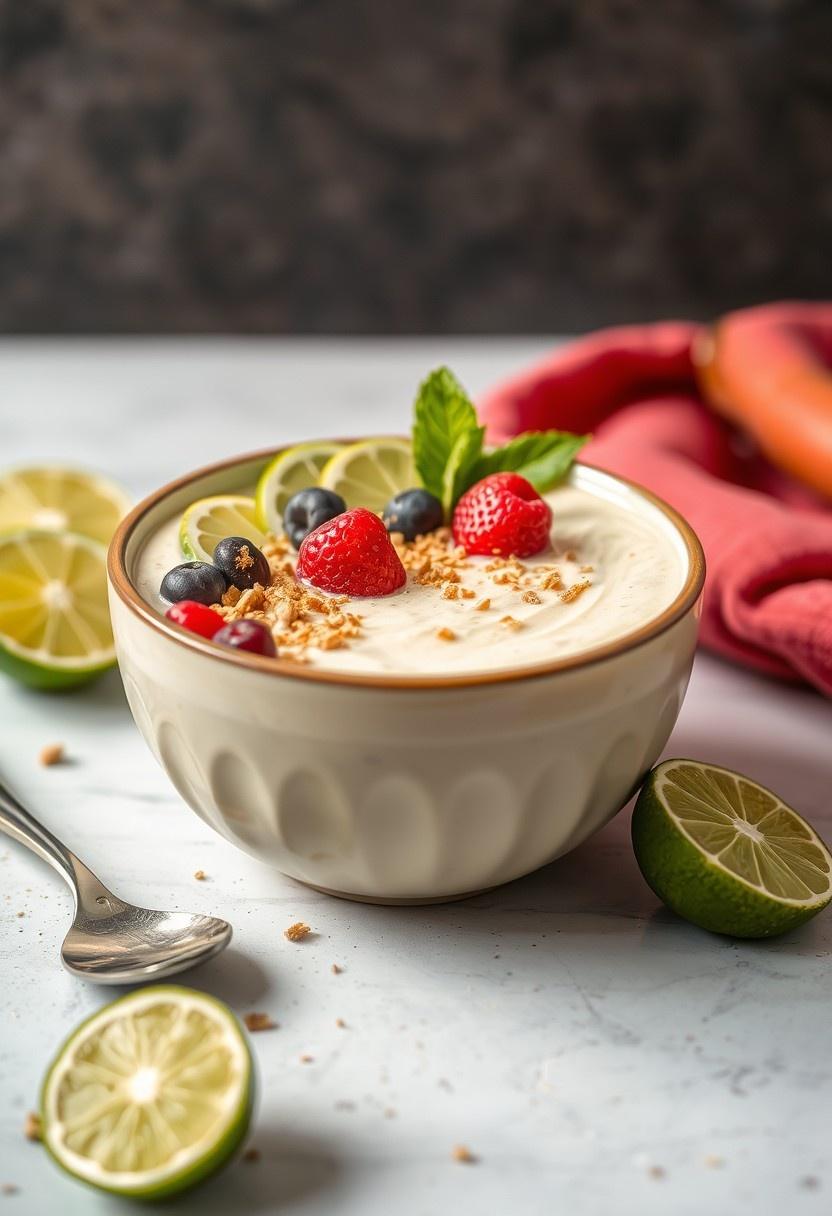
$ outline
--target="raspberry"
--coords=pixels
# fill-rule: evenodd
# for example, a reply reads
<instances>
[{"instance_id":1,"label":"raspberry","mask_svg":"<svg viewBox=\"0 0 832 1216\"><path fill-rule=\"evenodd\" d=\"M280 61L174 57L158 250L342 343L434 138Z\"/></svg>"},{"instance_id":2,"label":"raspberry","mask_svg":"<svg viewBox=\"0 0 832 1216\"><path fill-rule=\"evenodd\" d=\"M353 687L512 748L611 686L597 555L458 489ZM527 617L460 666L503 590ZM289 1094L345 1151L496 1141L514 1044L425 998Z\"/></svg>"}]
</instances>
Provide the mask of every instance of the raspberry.
<instances>
[{"instance_id":1,"label":"raspberry","mask_svg":"<svg viewBox=\"0 0 832 1216\"><path fill-rule=\"evenodd\" d=\"M317 588L338 594L362 597L389 595L406 582L406 572L390 540L384 523L368 509L356 508L320 525L303 540L298 554L297 576Z\"/></svg>"},{"instance_id":2,"label":"raspberry","mask_svg":"<svg viewBox=\"0 0 832 1216\"><path fill-rule=\"evenodd\" d=\"M212 638L225 624L222 616L211 608L198 602L190 600L182 600L172 605L165 613L166 617L178 625L205 638Z\"/></svg>"},{"instance_id":3,"label":"raspberry","mask_svg":"<svg viewBox=\"0 0 832 1216\"><path fill-rule=\"evenodd\" d=\"M528 481L516 473L505 472L490 475L474 485L460 499L453 515L453 535L456 543L464 547L468 554L527 557L536 554L548 546L552 514L551 509Z\"/></svg>"}]
</instances>

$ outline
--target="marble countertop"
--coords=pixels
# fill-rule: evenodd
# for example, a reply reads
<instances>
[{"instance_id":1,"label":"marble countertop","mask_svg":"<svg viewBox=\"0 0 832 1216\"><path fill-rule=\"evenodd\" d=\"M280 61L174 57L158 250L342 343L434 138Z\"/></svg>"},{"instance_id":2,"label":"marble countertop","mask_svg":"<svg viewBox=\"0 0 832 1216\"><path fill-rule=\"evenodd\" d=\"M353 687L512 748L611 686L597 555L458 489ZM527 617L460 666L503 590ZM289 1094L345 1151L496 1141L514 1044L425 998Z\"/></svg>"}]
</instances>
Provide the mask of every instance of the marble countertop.
<instances>
[{"instance_id":1,"label":"marble countertop","mask_svg":"<svg viewBox=\"0 0 832 1216\"><path fill-rule=\"evenodd\" d=\"M696 1213L826 1212L832 1187L829 1131L832 914L773 942L745 944L706 935L661 909L639 875L629 844L627 811L572 855L531 876L468 902L425 908L384 908L341 902L311 892L248 858L212 833L182 803L139 737L114 673L79 694L44 697L0 681L0 770L37 814L128 900L221 914L236 927L233 948L186 980L228 1001L236 1011L267 1010L281 1026L253 1037L261 1094L250 1140L262 1153L258 1163L240 1163L175 1206L178 1213L435 1216L444 1212L644 1216ZM428 367L447 360L474 392L544 350L543 341L176 341L0 342L2 462L60 459L101 467L138 495L189 468L227 454L311 435L405 428L415 384ZM18 1188L0 1199L2 1213L102 1216L125 1208L66 1179L22 1133L25 1113L35 1107L42 1072L63 1035L110 995L61 971L58 952L71 902L57 875L20 847L0 837L0 1183ZM809 691L784 688L700 655L687 699L667 752L724 762L772 786L832 837L830 705ZM67 746L67 765L40 768L40 748L57 740ZM282 930L302 918L316 933L301 945L286 942ZM468 1145L477 1162L462 1165L450 1155L455 1144Z\"/></svg>"}]
</instances>

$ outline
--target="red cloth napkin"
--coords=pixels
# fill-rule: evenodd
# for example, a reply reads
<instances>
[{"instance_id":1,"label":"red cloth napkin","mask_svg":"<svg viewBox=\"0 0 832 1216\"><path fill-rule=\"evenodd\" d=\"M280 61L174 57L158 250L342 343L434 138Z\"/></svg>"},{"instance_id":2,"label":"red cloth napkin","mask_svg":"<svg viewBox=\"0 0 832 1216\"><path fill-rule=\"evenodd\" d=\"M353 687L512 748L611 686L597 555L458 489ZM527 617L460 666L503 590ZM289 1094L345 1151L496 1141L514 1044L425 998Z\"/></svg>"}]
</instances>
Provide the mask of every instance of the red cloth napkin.
<instances>
[{"instance_id":1,"label":"red cloth napkin","mask_svg":"<svg viewBox=\"0 0 832 1216\"><path fill-rule=\"evenodd\" d=\"M556 428L595 434L580 459L641 483L678 509L696 529L705 550L708 567L701 634L704 645L739 662L782 678L803 679L832 696L832 510L807 490L763 461L746 438L708 411L698 394L690 353L700 327L680 321L606 330L575 342L491 391L480 404L491 441L500 441L525 430Z\"/></svg>"}]
</instances>

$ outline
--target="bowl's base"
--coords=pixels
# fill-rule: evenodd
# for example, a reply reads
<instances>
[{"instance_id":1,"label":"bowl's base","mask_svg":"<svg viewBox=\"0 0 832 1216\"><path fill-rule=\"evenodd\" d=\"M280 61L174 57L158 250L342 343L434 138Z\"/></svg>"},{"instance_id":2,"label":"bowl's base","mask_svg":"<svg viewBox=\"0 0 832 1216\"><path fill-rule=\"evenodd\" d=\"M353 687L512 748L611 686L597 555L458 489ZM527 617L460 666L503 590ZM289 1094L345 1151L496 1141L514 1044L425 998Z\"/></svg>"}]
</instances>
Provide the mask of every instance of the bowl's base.
<instances>
[{"instance_id":1,"label":"bowl's base","mask_svg":"<svg viewBox=\"0 0 832 1216\"><path fill-rule=\"evenodd\" d=\"M463 901L486 893L497 888L493 886L461 893L439 896L430 896L401 898L366 895L333 890L313 883L298 879L293 879L302 885L319 892L339 899L383 906L421 906Z\"/></svg>"}]
</instances>

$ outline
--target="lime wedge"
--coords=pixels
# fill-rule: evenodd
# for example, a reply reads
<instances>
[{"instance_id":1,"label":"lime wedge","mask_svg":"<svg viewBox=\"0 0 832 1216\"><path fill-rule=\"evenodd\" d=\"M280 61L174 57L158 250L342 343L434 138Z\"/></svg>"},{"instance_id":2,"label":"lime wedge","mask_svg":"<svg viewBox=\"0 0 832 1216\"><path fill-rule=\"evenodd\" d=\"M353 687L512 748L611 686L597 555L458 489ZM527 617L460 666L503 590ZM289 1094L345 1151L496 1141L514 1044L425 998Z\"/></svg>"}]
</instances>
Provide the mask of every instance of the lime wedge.
<instances>
[{"instance_id":1,"label":"lime wedge","mask_svg":"<svg viewBox=\"0 0 832 1216\"><path fill-rule=\"evenodd\" d=\"M200 499L192 504L185 510L180 523L179 540L183 554L190 559L211 562L217 543L227 536L241 536L261 548L266 538L266 532L260 528L256 521L255 499L237 495L221 495Z\"/></svg>"},{"instance_id":2,"label":"lime wedge","mask_svg":"<svg viewBox=\"0 0 832 1216\"><path fill-rule=\"evenodd\" d=\"M766 937L782 933L810 919L832 900L832 856L820 838L798 814L767 789L748 778L719 767L688 760L667 760L650 773L638 798L632 820L633 845L642 874L659 898L685 919L714 932L739 937Z\"/></svg>"},{"instance_id":3,"label":"lime wedge","mask_svg":"<svg viewBox=\"0 0 832 1216\"><path fill-rule=\"evenodd\" d=\"M71 531L107 544L119 522L129 509L129 499L119 487L99 476L78 470L55 466L20 468L0 476L0 533L29 528L52 531Z\"/></svg>"},{"instance_id":4,"label":"lime wedge","mask_svg":"<svg viewBox=\"0 0 832 1216\"><path fill-rule=\"evenodd\" d=\"M346 501L348 509L361 506L379 514L394 495L419 484L414 468L410 441L394 438L379 438L366 440L344 447L329 460L322 471L319 484L323 487L335 491Z\"/></svg>"},{"instance_id":5,"label":"lime wedge","mask_svg":"<svg viewBox=\"0 0 832 1216\"><path fill-rule=\"evenodd\" d=\"M234 1016L221 1002L196 991L174 986L157 986L136 991L104 1007L77 1028L61 1047L45 1078L42 1093L43 1142L56 1161L74 1177L101 1189L136 1198L157 1199L188 1188L222 1166L238 1147L248 1129L253 1099L253 1067L246 1039Z\"/></svg>"},{"instance_id":6,"label":"lime wedge","mask_svg":"<svg viewBox=\"0 0 832 1216\"><path fill-rule=\"evenodd\" d=\"M321 472L328 461L344 446L331 441L312 441L294 446L276 456L265 468L259 479L255 497L258 523L264 530L276 533L282 529L282 514L289 499L301 490L318 485Z\"/></svg>"},{"instance_id":7,"label":"lime wedge","mask_svg":"<svg viewBox=\"0 0 832 1216\"><path fill-rule=\"evenodd\" d=\"M58 689L84 683L114 664L115 655L107 601L106 546L86 537L28 529L0 537L0 669L32 687Z\"/></svg>"}]
</instances>

